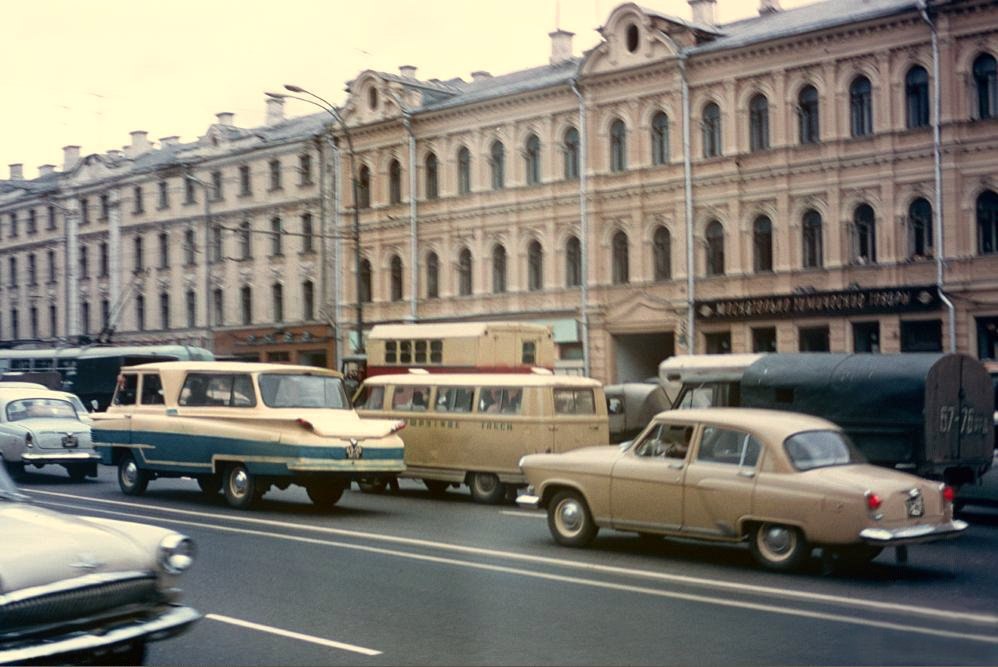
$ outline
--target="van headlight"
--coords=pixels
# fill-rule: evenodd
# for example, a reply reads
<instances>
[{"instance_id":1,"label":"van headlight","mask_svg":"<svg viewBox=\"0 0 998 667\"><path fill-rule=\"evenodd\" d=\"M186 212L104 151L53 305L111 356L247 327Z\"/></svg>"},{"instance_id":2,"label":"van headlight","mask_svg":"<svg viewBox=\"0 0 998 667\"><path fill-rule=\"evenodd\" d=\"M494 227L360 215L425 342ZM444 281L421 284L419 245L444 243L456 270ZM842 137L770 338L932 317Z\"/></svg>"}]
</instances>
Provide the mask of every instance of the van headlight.
<instances>
[{"instance_id":1,"label":"van headlight","mask_svg":"<svg viewBox=\"0 0 998 667\"><path fill-rule=\"evenodd\" d=\"M163 538L159 545L159 565L166 572L173 575L178 575L189 569L194 560L195 550L193 541L186 536L176 533L172 533Z\"/></svg>"}]
</instances>

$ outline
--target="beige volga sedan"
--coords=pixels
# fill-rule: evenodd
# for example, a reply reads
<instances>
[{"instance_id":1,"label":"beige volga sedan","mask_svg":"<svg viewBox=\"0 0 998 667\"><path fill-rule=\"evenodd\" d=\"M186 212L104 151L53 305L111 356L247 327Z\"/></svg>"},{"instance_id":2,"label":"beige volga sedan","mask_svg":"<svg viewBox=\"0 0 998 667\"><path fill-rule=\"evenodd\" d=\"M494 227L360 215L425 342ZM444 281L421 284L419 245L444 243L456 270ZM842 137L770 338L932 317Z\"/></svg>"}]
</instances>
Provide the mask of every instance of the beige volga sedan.
<instances>
[{"instance_id":1,"label":"beige volga sedan","mask_svg":"<svg viewBox=\"0 0 998 667\"><path fill-rule=\"evenodd\" d=\"M519 463L531 487L517 499L522 506L547 509L549 528L556 542L568 546L586 546L602 527L648 535L667 535L730 542L748 541L753 556L765 567L785 571L803 564L815 546L850 560L866 561L875 557L886 546L901 546L956 536L966 529L967 523L953 519L953 490L943 484L867 463L839 427L823 419L799 414L765 410L714 408L660 412L634 440L617 447L590 447L559 454L536 454L523 457Z\"/></svg>"}]
</instances>

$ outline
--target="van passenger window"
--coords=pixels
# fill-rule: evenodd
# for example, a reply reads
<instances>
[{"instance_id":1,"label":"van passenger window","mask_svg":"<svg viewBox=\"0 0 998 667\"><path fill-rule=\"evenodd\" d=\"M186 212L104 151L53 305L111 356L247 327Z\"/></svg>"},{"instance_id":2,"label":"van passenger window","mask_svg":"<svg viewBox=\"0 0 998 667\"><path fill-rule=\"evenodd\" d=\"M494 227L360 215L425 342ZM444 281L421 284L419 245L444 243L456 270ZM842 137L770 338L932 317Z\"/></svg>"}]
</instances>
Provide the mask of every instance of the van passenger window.
<instances>
[{"instance_id":1,"label":"van passenger window","mask_svg":"<svg viewBox=\"0 0 998 667\"><path fill-rule=\"evenodd\" d=\"M479 403L479 412L486 413L520 414L522 410L522 404L523 388L501 388L496 387L492 388L482 388Z\"/></svg>"},{"instance_id":2,"label":"van passenger window","mask_svg":"<svg viewBox=\"0 0 998 667\"><path fill-rule=\"evenodd\" d=\"M232 407L253 407L257 404L251 377L246 374L239 374L234 376L232 388L232 394L230 403Z\"/></svg>"},{"instance_id":3,"label":"van passenger window","mask_svg":"<svg viewBox=\"0 0 998 667\"><path fill-rule=\"evenodd\" d=\"M392 340L385 340L385 363L397 363L397 352L396 341Z\"/></svg>"},{"instance_id":4,"label":"van passenger window","mask_svg":"<svg viewBox=\"0 0 998 667\"><path fill-rule=\"evenodd\" d=\"M589 389L554 389L555 414L569 414L590 415L595 414L595 403L593 391Z\"/></svg>"},{"instance_id":5,"label":"van passenger window","mask_svg":"<svg viewBox=\"0 0 998 667\"><path fill-rule=\"evenodd\" d=\"M536 342L532 341L524 341L522 345L522 363L527 364L532 364L536 363Z\"/></svg>"},{"instance_id":6,"label":"van passenger window","mask_svg":"<svg viewBox=\"0 0 998 667\"><path fill-rule=\"evenodd\" d=\"M442 364L442 354L443 340L430 340L430 363L437 364Z\"/></svg>"},{"instance_id":7,"label":"van passenger window","mask_svg":"<svg viewBox=\"0 0 998 667\"><path fill-rule=\"evenodd\" d=\"M117 386L113 401L114 405L135 405L137 396L138 375L130 373L128 374L120 374L118 377Z\"/></svg>"},{"instance_id":8,"label":"van passenger window","mask_svg":"<svg viewBox=\"0 0 998 667\"><path fill-rule=\"evenodd\" d=\"M693 426L689 426L666 424L660 424L652 429L648 434L636 447L635 455L645 457L657 457L679 459L685 459L692 438Z\"/></svg>"},{"instance_id":9,"label":"van passenger window","mask_svg":"<svg viewBox=\"0 0 998 667\"><path fill-rule=\"evenodd\" d=\"M426 355L427 343L425 340L416 340L414 343L414 361L418 364L425 364L427 360L427 353Z\"/></svg>"},{"instance_id":10,"label":"van passenger window","mask_svg":"<svg viewBox=\"0 0 998 667\"><path fill-rule=\"evenodd\" d=\"M384 402L384 387L380 386L375 386L371 387L363 387L358 398L357 406L363 409L374 410L382 410Z\"/></svg>"},{"instance_id":11,"label":"van passenger window","mask_svg":"<svg viewBox=\"0 0 998 667\"><path fill-rule=\"evenodd\" d=\"M182 388L178 404L182 406L195 407L216 407L220 406L241 407L251 407L257 405L251 378L245 374L203 374L191 373L187 377Z\"/></svg>"},{"instance_id":12,"label":"van passenger window","mask_svg":"<svg viewBox=\"0 0 998 667\"><path fill-rule=\"evenodd\" d=\"M428 408L430 389L428 386L396 386L392 402L392 408L396 410L405 411L426 411Z\"/></svg>"},{"instance_id":13,"label":"van passenger window","mask_svg":"<svg viewBox=\"0 0 998 667\"><path fill-rule=\"evenodd\" d=\"M144 405L162 405L165 403L161 381L158 374L144 374L142 378L141 403Z\"/></svg>"},{"instance_id":14,"label":"van passenger window","mask_svg":"<svg viewBox=\"0 0 998 667\"><path fill-rule=\"evenodd\" d=\"M412 342L408 340L399 341L399 363L412 363L412 357L411 352Z\"/></svg>"},{"instance_id":15,"label":"van passenger window","mask_svg":"<svg viewBox=\"0 0 998 667\"><path fill-rule=\"evenodd\" d=\"M441 412L451 412L470 413L472 409L474 389L469 387L450 387L448 388L438 388L435 410Z\"/></svg>"},{"instance_id":16,"label":"van passenger window","mask_svg":"<svg viewBox=\"0 0 998 667\"><path fill-rule=\"evenodd\" d=\"M697 457L699 461L737 465L745 467L754 467L758 459L761 449L761 445L752 435L742 432L709 426L705 427Z\"/></svg>"}]
</instances>

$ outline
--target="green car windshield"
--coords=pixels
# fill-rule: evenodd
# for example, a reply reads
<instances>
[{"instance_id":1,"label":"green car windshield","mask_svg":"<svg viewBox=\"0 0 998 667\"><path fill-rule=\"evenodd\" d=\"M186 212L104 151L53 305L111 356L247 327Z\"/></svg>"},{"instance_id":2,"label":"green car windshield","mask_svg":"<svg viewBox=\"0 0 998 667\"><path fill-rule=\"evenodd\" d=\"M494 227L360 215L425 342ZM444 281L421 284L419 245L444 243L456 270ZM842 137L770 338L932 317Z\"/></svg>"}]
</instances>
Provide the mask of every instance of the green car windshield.
<instances>
[{"instance_id":1,"label":"green car windshield","mask_svg":"<svg viewBox=\"0 0 998 667\"><path fill-rule=\"evenodd\" d=\"M271 373L266 373L259 376L260 394L265 405L272 408L318 408L345 409L349 407L341 378L320 375Z\"/></svg>"}]
</instances>

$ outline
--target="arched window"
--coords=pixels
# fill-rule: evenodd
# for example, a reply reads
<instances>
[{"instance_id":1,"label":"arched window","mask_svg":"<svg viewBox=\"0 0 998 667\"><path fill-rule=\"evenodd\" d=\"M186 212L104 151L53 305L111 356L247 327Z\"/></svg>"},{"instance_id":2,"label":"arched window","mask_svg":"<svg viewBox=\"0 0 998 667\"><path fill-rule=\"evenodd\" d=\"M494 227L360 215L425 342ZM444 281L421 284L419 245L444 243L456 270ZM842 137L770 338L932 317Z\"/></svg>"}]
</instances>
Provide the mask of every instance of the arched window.
<instances>
[{"instance_id":1,"label":"arched window","mask_svg":"<svg viewBox=\"0 0 998 667\"><path fill-rule=\"evenodd\" d=\"M360 276L359 293L358 298L361 303L370 303L372 300L372 268L369 259L362 259L360 266Z\"/></svg>"},{"instance_id":2,"label":"arched window","mask_svg":"<svg viewBox=\"0 0 998 667\"><path fill-rule=\"evenodd\" d=\"M665 113L660 111L653 116L651 124L651 141L652 165L664 165L668 163L669 159L669 137L668 133L669 125L668 118Z\"/></svg>"},{"instance_id":3,"label":"arched window","mask_svg":"<svg viewBox=\"0 0 998 667\"><path fill-rule=\"evenodd\" d=\"M996 75L997 70L995 57L989 54L982 54L975 59L972 70L977 102L977 117L981 119L994 118L998 113L998 81Z\"/></svg>"},{"instance_id":4,"label":"arched window","mask_svg":"<svg viewBox=\"0 0 998 667\"><path fill-rule=\"evenodd\" d=\"M614 236L612 242L612 282L615 284L627 284L629 281L629 246L627 234L622 231L618 231Z\"/></svg>"},{"instance_id":5,"label":"arched window","mask_svg":"<svg viewBox=\"0 0 998 667\"><path fill-rule=\"evenodd\" d=\"M245 284L240 290L240 300L242 324L247 325L252 323L252 288Z\"/></svg>"},{"instance_id":6,"label":"arched window","mask_svg":"<svg viewBox=\"0 0 998 667\"><path fill-rule=\"evenodd\" d=\"M870 80L865 76L857 76L850 85L850 113L851 137L860 137L872 134L872 90Z\"/></svg>"},{"instance_id":7,"label":"arched window","mask_svg":"<svg viewBox=\"0 0 998 667\"><path fill-rule=\"evenodd\" d=\"M803 215L802 234L802 264L804 268L820 268L823 264L822 218L817 211L810 210Z\"/></svg>"},{"instance_id":8,"label":"arched window","mask_svg":"<svg viewBox=\"0 0 998 667\"><path fill-rule=\"evenodd\" d=\"M769 217L763 215L756 218L753 224L753 267L755 272L773 272L773 242L772 223Z\"/></svg>"},{"instance_id":9,"label":"arched window","mask_svg":"<svg viewBox=\"0 0 998 667\"><path fill-rule=\"evenodd\" d=\"M425 179L426 199L438 199L438 164L437 159L434 153L429 153L426 158L425 165Z\"/></svg>"},{"instance_id":10,"label":"arched window","mask_svg":"<svg viewBox=\"0 0 998 667\"><path fill-rule=\"evenodd\" d=\"M933 253L933 232L932 209L930 203L924 198L918 198L910 204L908 214L909 242L909 253L913 258L930 257Z\"/></svg>"},{"instance_id":11,"label":"arched window","mask_svg":"<svg viewBox=\"0 0 998 667\"><path fill-rule=\"evenodd\" d=\"M528 185L538 185L541 181L540 171L541 153L541 146L540 141L535 134L531 134L528 138L525 145L525 162L526 180Z\"/></svg>"},{"instance_id":12,"label":"arched window","mask_svg":"<svg viewBox=\"0 0 998 667\"><path fill-rule=\"evenodd\" d=\"M362 165L359 172L357 187L357 207L363 209L370 208L371 175L370 170L366 165Z\"/></svg>"},{"instance_id":13,"label":"arched window","mask_svg":"<svg viewBox=\"0 0 998 667\"><path fill-rule=\"evenodd\" d=\"M505 152L502 142L497 140L492 143L490 154L490 160L492 180L491 181L493 190L501 190L504 186L504 174Z\"/></svg>"},{"instance_id":14,"label":"arched window","mask_svg":"<svg viewBox=\"0 0 998 667\"><path fill-rule=\"evenodd\" d=\"M567 180L579 178L580 158L580 139L578 130L573 127L569 127L564 134L563 148L564 162L564 178Z\"/></svg>"},{"instance_id":15,"label":"arched window","mask_svg":"<svg viewBox=\"0 0 998 667\"><path fill-rule=\"evenodd\" d=\"M905 78L906 112L907 128L912 129L929 126L929 96L928 75L926 69L916 65L909 70Z\"/></svg>"},{"instance_id":16,"label":"arched window","mask_svg":"<svg viewBox=\"0 0 998 667\"><path fill-rule=\"evenodd\" d=\"M473 283L472 264L472 256L469 249L464 248L459 252L458 273L458 280L459 294L462 296L467 296L472 294Z\"/></svg>"},{"instance_id":17,"label":"arched window","mask_svg":"<svg viewBox=\"0 0 998 667\"><path fill-rule=\"evenodd\" d=\"M990 190L983 193L978 197L977 208L978 251L980 255L993 254L998 254L998 194Z\"/></svg>"},{"instance_id":18,"label":"arched window","mask_svg":"<svg viewBox=\"0 0 998 667\"><path fill-rule=\"evenodd\" d=\"M764 94L756 94L751 99L749 104L750 140L750 151L756 151L765 150L769 148L768 100Z\"/></svg>"},{"instance_id":19,"label":"arched window","mask_svg":"<svg viewBox=\"0 0 998 667\"><path fill-rule=\"evenodd\" d=\"M859 264L871 264L876 263L876 239L875 214L871 206L867 204L861 204L854 210L854 228L855 232L854 251L854 261Z\"/></svg>"},{"instance_id":20,"label":"arched window","mask_svg":"<svg viewBox=\"0 0 998 667\"><path fill-rule=\"evenodd\" d=\"M274 283L272 286L272 296L273 318L274 323L282 323L284 320L284 310L283 287L280 283Z\"/></svg>"},{"instance_id":21,"label":"arched window","mask_svg":"<svg viewBox=\"0 0 998 667\"><path fill-rule=\"evenodd\" d=\"M716 103L712 102L706 105L703 110L701 126L702 131L703 155L706 158L719 157L722 153L721 130L721 120L720 109Z\"/></svg>"},{"instance_id":22,"label":"arched window","mask_svg":"<svg viewBox=\"0 0 998 667\"><path fill-rule=\"evenodd\" d=\"M662 226L657 227L653 235L653 255L654 277L654 281L668 281L671 277L671 236L668 229Z\"/></svg>"},{"instance_id":23,"label":"arched window","mask_svg":"<svg viewBox=\"0 0 998 667\"><path fill-rule=\"evenodd\" d=\"M390 283L391 281L390 292L392 301L400 301L403 297L403 267L401 258L397 255L393 255L390 261Z\"/></svg>"},{"instance_id":24,"label":"arched window","mask_svg":"<svg viewBox=\"0 0 998 667\"><path fill-rule=\"evenodd\" d=\"M315 294L314 283L311 281L304 281L302 284L302 319L307 322L315 319L315 307L314 309Z\"/></svg>"},{"instance_id":25,"label":"arched window","mask_svg":"<svg viewBox=\"0 0 998 667\"><path fill-rule=\"evenodd\" d=\"M504 246L500 244L496 244L493 249L492 254L492 270L493 282L492 289L493 293L502 293L506 292L506 252Z\"/></svg>"},{"instance_id":26,"label":"arched window","mask_svg":"<svg viewBox=\"0 0 998 667\"><path fill-rule=\"evenodd\" d=\"M467 194L471 192L471 161L470 152L466 147L462 147L458 152L458 188L459 194Z\"/></svg>"},{"instance_id":27,"label":"arched window","mask_svg":"<svg viewBox=\"0 0 998 667\"><path fill-rule=\"evenodd\" d=\"M622 172L627 168L626 149L626 126L622 120L618 119L612 123L610 130L610 170L613 172Z\"/></svg>"},{"instance_id":28,"label":"arched window","mask_svg":"<svg viewBox=\"0 0 998 667\"><path fill-rule=\"evenodd\" d=\"M397 204L401 202L401 166L398 160L393 159L389 166L389 198L390 204Z\"/></svg>"},{"instance_id":29,"label":"arched window","mask_svg":"<svg viewBox=\"0 0 998 667\"><path fill-rule=\"evenodd\" d=\"M437 254L431 251L427 256L426 261L426 282L427 298L439 298L439 260Z\"/></svg>"},{"instance_id":30,"label":"arched window","mask_svg":"<svg viewBox=\"0 0 998 667\"><path fill-rule=\"evenodd\" d=\"M706 274L709 276L720 276L725 274L724 231L723 227L719 221L715 220L709 223L705 229L706 249Z\"/></svg>"},{"instance_id":31,"label":"arched window","mask_svg":"<svg viewBox=\"0 0 998 667\"><path fill-rule=\"evenodd\" d=\"M543 289L543 250L541 244L536 240L530 243L528 250L528 289L531 291L537 291Z\"/></svg>"},{"instance_id":32,"label":"arched window","mask_svg":"<svg viewBox=\"0 0 998 667\"><path fill-rule=\"evenodd\" d=\"M816 88L810 84L801 89L798 98L799 130L800 144L814 144L820 142L819 105L819 97Z\"/></svg>"},{"instance_id":33,"label":"arched window","mask_svg":"<svg viewBox=\"0 0 998 667\"><path fill-rule=\"evenodd\" d=\"M579 239L571 235L566 241L565 250L565 279L567 287L576 287L581 285L581 251Z\"/></svg>"}]
</instances>

